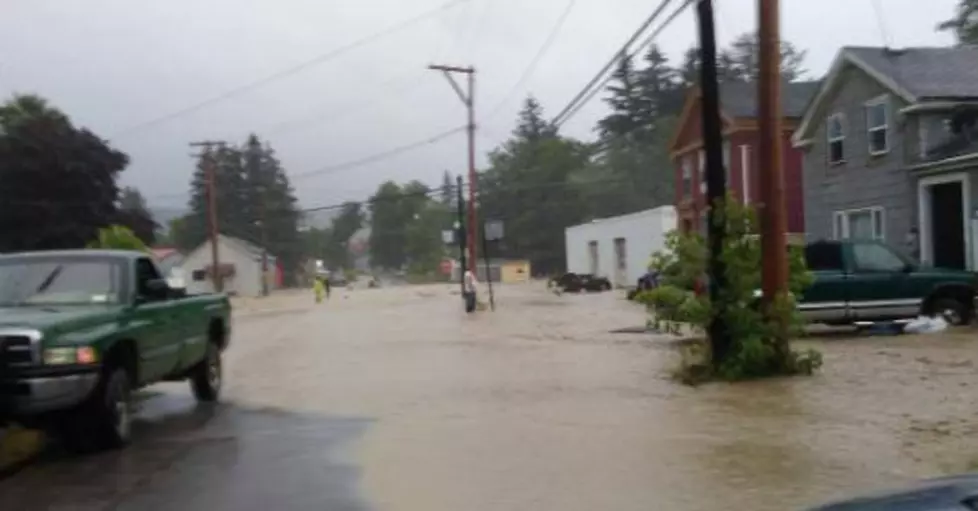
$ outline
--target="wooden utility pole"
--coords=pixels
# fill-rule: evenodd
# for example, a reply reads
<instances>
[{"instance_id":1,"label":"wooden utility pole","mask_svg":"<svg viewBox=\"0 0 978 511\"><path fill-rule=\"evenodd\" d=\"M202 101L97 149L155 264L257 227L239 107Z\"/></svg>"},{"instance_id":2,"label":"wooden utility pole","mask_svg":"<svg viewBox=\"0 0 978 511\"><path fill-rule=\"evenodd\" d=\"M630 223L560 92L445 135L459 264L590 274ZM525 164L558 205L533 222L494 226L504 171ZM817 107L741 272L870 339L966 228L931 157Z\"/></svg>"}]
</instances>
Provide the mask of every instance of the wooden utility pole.
<instances>
[{"instance_id":1,"label":"wooden utility pole","mask_svg":"<svg viewBox=\"0 0 978 511\"><path fill-rule=\"evenodd\" d=\"M768 305L778 295L787 291L787 274L786 227L782 162L782 135L779 12L779 0L758 0L759 76L758 85L759 131L760 217L762 252L762 287L764 300Z\"/></svg>"},{"instance_id":2,"label":"wooden utility pole","mask_svg":"<svg viewBox=\"0 0 978 511\"><path fill-rule=\"evenodd\" d=\"M441 71L467 109L468 159L468 254L469 269L477 275L477 268L476 240L478 228L475 206L475 200L477 181L475 166L475 122L474 103L475 71L474 67L463 67L440 65L429 65L428 69ZM467 75L467 92L461 88L452 76L452 73L461 73Z\"/></svg>"},{"instance_id":3,"label":"wooden utility pole","mask_svg":"<svg viewBox=\"0 0 978 511\"><path fill-rule=\"evenodd\" d=\"M202 141L189 143L190 147L201 147L202 151L199 156L203 159L206 177L208 226L209 240L211 244L212 262L212 278L215 292L223 292L223 276L220 270L220 261L218 243L218 235L219 231L217 215L216 186L216 160L213 152L215 147L219 149L224 147L225 143L221 141Z\"/></svg>"},{"instance_id":4,"label":"wooden utility pole","mask_svg":"<svg viewBox=\"0 0 978 511\"><path fill-rule=\"evenodd\" d=\"M725 171L723 165L723 147L716 62L716 47L712 0L698 0L697 13L700 43L700 83L703 144L704 148L707 191L708 222L707 233L709 249L708 265L709 291L714 312L709 331L713 363L718 364L724 361L730 346L730 334L726 322L725 301L718 299L727 284L725 265L722 258L722 252L726 231L721 212L726 195Z\"/></svg>"}]
</instances>

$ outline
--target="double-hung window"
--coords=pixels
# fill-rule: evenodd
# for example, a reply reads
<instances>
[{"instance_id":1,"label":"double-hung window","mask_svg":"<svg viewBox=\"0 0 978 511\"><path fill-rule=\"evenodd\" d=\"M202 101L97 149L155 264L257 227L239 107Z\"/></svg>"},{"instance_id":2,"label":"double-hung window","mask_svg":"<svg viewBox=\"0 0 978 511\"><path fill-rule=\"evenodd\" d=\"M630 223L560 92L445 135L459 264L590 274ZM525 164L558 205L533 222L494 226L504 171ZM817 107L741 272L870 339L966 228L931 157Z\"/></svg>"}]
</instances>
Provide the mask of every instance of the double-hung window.
<instances>
[{"instance_id":1,"label":"double-hung window","mask_svg":"<svg viewBox=\"0 0 978 511\"><path fill-rule=\"evenodd\" d=\"M827 155L829 164L838 164L845 161L845 116L840 113L836 113L829 116L826 123L827 131Z\"/></svg>"},{"instance_id":2,"label":"double-hung window","mask_svg":"<svg viewBox=\"0 0 978 511\"><path fill-rule=\"evenodd\" d=\"M833 233L835 239L885 240L885 213L883 207L871 207L868 208L834 212L834 222Z\"/></svg>"},{"instance_id":3,"label":"double-hung window","mask_svg":"<svg viewBox=\"0 0 978 511\"><path fill-rule=\"evenodd\" d=\"M887 153L889 150L889 132L890 122L889 101L886 95L874 99L866 103L866 120L868 147L870 155L878 155Z\"/></svg>"}]
</instances>

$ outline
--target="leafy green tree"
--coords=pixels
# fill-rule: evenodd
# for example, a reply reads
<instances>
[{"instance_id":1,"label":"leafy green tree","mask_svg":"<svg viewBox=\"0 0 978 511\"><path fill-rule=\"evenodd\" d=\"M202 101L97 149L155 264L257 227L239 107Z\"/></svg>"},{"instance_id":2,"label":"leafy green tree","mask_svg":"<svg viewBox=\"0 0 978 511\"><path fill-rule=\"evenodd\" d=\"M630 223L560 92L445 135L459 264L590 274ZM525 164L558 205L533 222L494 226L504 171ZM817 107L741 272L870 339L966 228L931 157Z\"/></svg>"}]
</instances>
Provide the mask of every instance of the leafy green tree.
<instances>
[{"instance_id":1,"label":"leafy green tree","mask_svg":"<svg viewBox=\"0 0 978 511\"><path fill-rule=\"evenodd\" d=\"M130 229L124 226L118 225L112 225L98 230L97 238L86 246L89 248L96 249L130 250L147 252L149 247Z\"/></svg>"},{"instance_id":2,"label":"leafy green tree","mask_svg":"<svg viewBox=\"0 0 978 511\"><path fill-rule=\"evenodd\" d=\"M535 272L546 273L562 269L565 263L564 227L582 222L586 215L580 188L574 181L574 174L587 165L589 153L587 145L559 136L550 124L545 121L542 107L534 98L528 97L520 113L511 137L489 154L490 166L480 175L479 210L480 222L488 220L503 221L506 236L501 245L492 248L495 256L529 259Z\"/></svg>"},{"instance_id":3,"label":"leafy green tree","mask_svg":"<svg viewBox=\"0 0 978 511\"><path fill-rule=\"evenodd\" d=\"M158 236L158 225L147 207L145 199L137 189L130 187L122 188L119 202L118 223L127 227L144 243L148 246L152 246L156 243Z\"/></svg>"},{"instance_id":4,"label":"leafy green tree","mask_svg":"<svg viewBox=\"0 0 978 511\"><path fill-rule=\"evenodd\" d=\"M128 156L112 148L102 139L87 129L75 126L67 116L36 95L17 95L0 106L0 232L0 252L50 249L81 248L95 237L99 228L112 224L117 219L118 175L128 165Z\"/></svg>"},{"instance_id":5,"label":"leafy green tree","mask_svg":"<svg viewBox=\"0 0 978 511\"><path fill-rule=\"evenodd\" d=\"M938 25L937 29L941 31L949 31L953 32L959 44L978 44L978 0L959 0L954 16L950 19L943 22Z\"/></svg>"},{"instance_id":6,"label":"leafy green tree","mask_svg":"<svg viewBox=\"0 0 978 511\"><path fill-rule=\"evenodd\" d=\"M393 181L387 181L379 186L377 191L369 200L371 207L370 223L371 229L369 241L371 265L376 267L390 269L400 269L406 262L405 244L406 240L403 195L401 187Z\"/></svg>"}]
</instances>

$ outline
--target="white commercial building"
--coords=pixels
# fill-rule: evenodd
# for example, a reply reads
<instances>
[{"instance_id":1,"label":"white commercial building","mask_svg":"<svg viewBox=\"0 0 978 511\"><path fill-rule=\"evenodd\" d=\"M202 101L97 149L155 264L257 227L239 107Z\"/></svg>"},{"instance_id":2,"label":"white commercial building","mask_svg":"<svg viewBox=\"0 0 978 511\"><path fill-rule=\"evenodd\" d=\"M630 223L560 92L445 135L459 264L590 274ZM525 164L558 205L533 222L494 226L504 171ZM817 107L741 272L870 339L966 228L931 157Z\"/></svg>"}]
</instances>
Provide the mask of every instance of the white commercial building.
<instances>
[{"instance_id":1,"label":"white commercial building","mask_svg":"<svg viewBox=\"0 0 978 511\"><path fill-rule=\"evenodd\" d=\"M565 241L567 271L582 274L591 274L608 278L616 287L632 286L647 270L652 253L664 249L666 235L677 228L677 214L674 206L663 206L657 208L615 217L595 220L588 223L565 228Z\"/></svg>"}]
</instances>

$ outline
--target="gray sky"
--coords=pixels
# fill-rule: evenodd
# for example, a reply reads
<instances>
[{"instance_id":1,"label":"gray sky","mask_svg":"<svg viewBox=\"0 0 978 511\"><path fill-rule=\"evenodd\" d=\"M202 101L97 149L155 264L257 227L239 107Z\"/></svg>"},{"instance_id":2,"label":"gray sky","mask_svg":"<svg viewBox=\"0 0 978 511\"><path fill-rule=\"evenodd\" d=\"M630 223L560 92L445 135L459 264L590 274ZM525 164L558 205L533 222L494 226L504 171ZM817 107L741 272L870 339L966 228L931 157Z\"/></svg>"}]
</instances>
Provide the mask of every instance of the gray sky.
<instances>
[{"instance_id":1,"label":"gray sky","mask_svg":"<svg viewBox=\"0 0 978 511\"><path fill-rule=\"evenodd\" d=\"M569 0L469 0L417 24L252 91L146 129L126 132L129 127L179 110L296 65L443 4L445 0L277 0L181 0L155 1L113 0L9 0L0 14L0 46L8 49L0 59L0 93L34 92L46 97L80 124L91 128L132 157L122 183L139 187L154 206L183 206L193 164L187 142L197 139L242 140L252 130L271 142L290 174L305 173L427 138L465 123L464 108L442 77L424 68L431 62L476 66L478 73L476 104L480 116L479 159L509 132L523 97L532 91L552 116L581 88L658 3L648 0L578 0L555 41L528 81L492 117L485 116L507 97ZM952 15L955 0L876 0L882 9L883 32L870 0L782 0L782 35L808 52L807 65L813 79L824 73L840 45L890 45L895 47L951 44L950 34L934 32L934 25ZM461 172L466 164L464 132L377 163L293 181L301 202L309 207L367 197L383 179L439 181L443 171ZM755 27L755 0L716 0L719 44ZM661 33L658 44L675 60L697 39L692 8ZM592 125L605 111L597 97L564 127L567 134L590 138Z\"/></svg>"}]
</instances>

